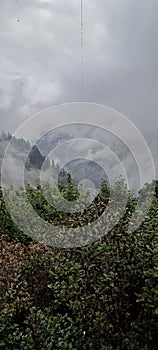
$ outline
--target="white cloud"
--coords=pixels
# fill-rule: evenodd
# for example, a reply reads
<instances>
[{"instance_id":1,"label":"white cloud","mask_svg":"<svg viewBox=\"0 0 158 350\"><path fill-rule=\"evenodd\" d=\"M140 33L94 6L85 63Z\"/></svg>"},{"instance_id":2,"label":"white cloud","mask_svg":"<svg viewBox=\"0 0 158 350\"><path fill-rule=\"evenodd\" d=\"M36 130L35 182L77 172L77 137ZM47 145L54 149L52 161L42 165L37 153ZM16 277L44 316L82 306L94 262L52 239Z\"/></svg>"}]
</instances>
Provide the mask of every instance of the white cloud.
<instances>
[{"instance_id":1,"label":"white cloud","mask_svg":"<svg viewBox=\"0 0 158 350\"><path fill-rule=\"evenodd\" d=\"M1 127L11 131L32 113L53 104L82 100L81 81L80 17L80 1L68 0L49 0L31 0L15 2L11 0L1 0L0 5L1 14L0 27L0 45L1 49L0 64L0 93ZM128 1L124 0L88 0L84 3L84 37L85 75L85 94L87 100L105 104L117 109L126 114L147 134L150 127L151 134L156 129L158 102L157 96L158 48L157 42L158 4L157 0Z\"/></svg>"}]
</instances>

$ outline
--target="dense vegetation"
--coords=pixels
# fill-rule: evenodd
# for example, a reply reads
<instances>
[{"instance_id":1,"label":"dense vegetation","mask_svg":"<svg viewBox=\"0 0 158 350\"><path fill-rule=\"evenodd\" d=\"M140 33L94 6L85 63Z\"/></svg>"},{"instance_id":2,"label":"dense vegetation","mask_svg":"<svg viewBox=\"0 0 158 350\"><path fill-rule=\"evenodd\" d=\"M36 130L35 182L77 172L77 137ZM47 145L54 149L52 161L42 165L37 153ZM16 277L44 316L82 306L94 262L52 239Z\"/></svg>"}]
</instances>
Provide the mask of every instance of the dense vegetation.
<instances>
[{"instance_id":1,"label":"dense vegetation","mask_svg":"<svg viewBox=\"0 0 158 350\"><path fill-rule=\"evenodd\" d=\"M127 231L128 220L137 203L137 199L129 195L126 211L124 216L111 232L90 245L71 249L64 249L45 247L25 236L12 220L5 205L1 191L0 225L2 258L1 263L2 267L0 285L1 283L1 293L0 348L5 350L62 349L123 350L127 349L136 350L156 350L158 346L157 338L158 330L158 209L157 192L152 202L150 210L143 223L134 233L130 234ZM39 185L35 190L28 186L27 193L30 202L39 215L55 225L77 225L79 221L83 226L93 219L95 212L97 218L107 206L109 191L107 185L103 181L100 193L96 198L93 204L83 214L64 214L51 207L44 198ZM74 201L79 195L69 176L67 185L59 188L66 200Z\"/></svg>"}]
</instances>

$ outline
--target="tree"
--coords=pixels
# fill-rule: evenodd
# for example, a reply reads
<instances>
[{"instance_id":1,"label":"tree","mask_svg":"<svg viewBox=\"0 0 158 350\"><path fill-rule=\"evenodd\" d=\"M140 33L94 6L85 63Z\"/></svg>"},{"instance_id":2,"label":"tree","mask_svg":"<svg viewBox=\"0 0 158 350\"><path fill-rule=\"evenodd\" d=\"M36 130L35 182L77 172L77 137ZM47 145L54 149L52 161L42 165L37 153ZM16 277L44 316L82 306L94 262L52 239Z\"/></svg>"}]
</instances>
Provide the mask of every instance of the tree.
<instances>
[{"instance_id":1,"label":"tree","mask_svg":"<svg viewBox=\"0 0 158 350\"><path fill-rule=\"evenodd\" d=\"M64 198L69 201L73 201L77 199L78 199L79 195L79 191L78 190L74 184L72 180L71 174L69 171L67 174L67 183L65 187L64 185L63 196Z\"/></svg>"},{"instance_id":2,"label":"tree","mask_svg":"<svg viewBox=\"0 0 158 350\"><path fill-rule=\"evenodd\" d=\"M109 193L110 195L109 191L110 193L109 187L106 181L104 180L101 181L100 193L101 197L103 197L105 199L109 198Z\"/></svg>"}]
</instances>

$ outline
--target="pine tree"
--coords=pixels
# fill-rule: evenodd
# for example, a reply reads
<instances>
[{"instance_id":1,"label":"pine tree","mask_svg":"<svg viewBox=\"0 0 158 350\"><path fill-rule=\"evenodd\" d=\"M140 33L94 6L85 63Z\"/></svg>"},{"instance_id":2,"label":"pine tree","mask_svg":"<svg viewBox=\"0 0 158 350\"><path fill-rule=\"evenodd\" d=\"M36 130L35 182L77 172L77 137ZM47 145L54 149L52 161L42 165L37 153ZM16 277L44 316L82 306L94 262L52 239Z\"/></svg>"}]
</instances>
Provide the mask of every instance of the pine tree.
<instances>
[{"instance_id":1,"label":"pine tree","mask_svg":"<svg viewBox=\"0 0 158 350\"><path fill-rule=\"evenodd\" d=\"M69 201L73 201L77 199L79 196L79 194L78 190L74 184L72 180L71 174L69 171L67 174L67 183L65 187L65 189L63 193L63 197L67 200Z\"/></svg>"}]
</instances>

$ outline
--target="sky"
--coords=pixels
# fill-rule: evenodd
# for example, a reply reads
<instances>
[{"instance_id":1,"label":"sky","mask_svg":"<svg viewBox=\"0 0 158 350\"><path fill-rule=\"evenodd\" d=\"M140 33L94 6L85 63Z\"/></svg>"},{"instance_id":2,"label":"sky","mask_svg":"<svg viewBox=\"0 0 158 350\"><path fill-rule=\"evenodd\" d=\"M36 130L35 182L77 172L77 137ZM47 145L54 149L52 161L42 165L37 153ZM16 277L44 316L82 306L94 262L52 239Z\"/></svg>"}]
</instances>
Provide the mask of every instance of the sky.
<instances>
[{"instance_id":1,"label":"sky","mask_svg":"<svg viewBox=\"0 0 158 350\"><path fill-rule=\"evenodd\" d=\"M81 79L81 48L80 25L80 0L0 0L0 128L13 133L29 117L45 108L62 103L80 101L87 101L107 105L121 112L133 121L145 137L156 140L158 123L157 113L158 105L158 0L83 0L84 62L84 96L83 93Z\"/></svg>"}]
</instances>

